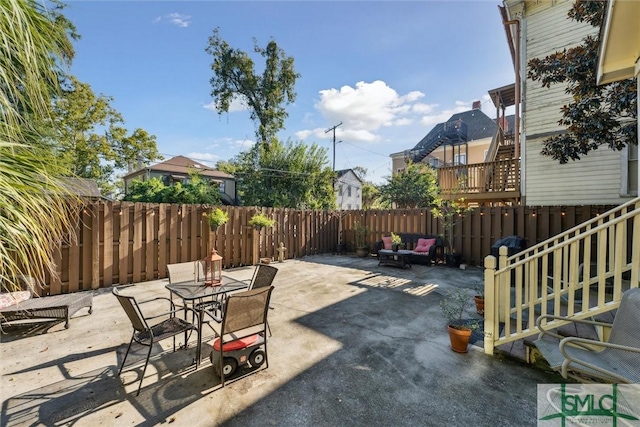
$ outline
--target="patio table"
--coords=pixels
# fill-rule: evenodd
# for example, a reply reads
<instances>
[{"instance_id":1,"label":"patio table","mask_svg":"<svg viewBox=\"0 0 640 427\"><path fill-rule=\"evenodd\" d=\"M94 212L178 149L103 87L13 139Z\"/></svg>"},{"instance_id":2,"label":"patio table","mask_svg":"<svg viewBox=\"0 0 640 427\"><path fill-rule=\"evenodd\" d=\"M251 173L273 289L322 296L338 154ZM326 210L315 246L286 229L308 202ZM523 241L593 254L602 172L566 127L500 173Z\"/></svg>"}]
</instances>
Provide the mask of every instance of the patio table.
<instances>
[{"instance_id":1,"label":"patio table","mask_svg":"<svg viewBox=\"0 0 640 427\"><path fill-rule=\"evenodd\" d=\"M204 281L195 282L191 281L168 284L164 287L169 290L171 299L173 300L174 295L182 300L186 320L188 304L196 311L199 311L198 304L206 300L224 298L228 293L247 289L250 284L224 276L222 278L222 284L212 286L204 284ZM196 352L196 366L198 366L200 361L201 343L202 339L199 335ZM185 347L187 343L187 334L185 331Z\"/></svg>"},{"instance_id":2,"label":"patio table","mask_svg":"<svg viewBox=\"0 0 640 427\"><path fill-rule=\"evenodd\" d=\"M414 252L407 250L399 250L395 251L384 249L378 251L379 265L388 265L405 268L407 266L411 269L411 254Z\"/></svg>"}]
</instances>

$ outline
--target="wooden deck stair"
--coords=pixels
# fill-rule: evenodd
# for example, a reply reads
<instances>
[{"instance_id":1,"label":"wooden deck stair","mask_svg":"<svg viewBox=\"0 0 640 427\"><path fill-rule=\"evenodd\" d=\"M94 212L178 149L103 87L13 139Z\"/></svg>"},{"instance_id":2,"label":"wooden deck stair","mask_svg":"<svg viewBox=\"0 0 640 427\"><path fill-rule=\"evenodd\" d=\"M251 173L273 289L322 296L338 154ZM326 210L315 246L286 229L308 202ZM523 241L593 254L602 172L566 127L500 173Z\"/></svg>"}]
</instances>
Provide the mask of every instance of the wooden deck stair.
<instances>
[{"instance_id":1,"label":"wooden deck stair","mask_svg":"<svg viewBox=\"0 0 640 427\"><path fill-rule=\"evenodd\" d=\"M618 308L623 290L640 287L640 245L633 242L640 242L640 198L636 198L547 240L510 257L506 247L501 248L498 260L492 256L485 257L485 335L484 348L486 354L493 354L495 349L511 347L540 333L534 322L539 314L558 314L578 319L593 318L611 313ZM563 321L548 321L547 329L562 327L569 322ZM586 289L588 298L581 297Z\"/></svg>"}]
</instances>

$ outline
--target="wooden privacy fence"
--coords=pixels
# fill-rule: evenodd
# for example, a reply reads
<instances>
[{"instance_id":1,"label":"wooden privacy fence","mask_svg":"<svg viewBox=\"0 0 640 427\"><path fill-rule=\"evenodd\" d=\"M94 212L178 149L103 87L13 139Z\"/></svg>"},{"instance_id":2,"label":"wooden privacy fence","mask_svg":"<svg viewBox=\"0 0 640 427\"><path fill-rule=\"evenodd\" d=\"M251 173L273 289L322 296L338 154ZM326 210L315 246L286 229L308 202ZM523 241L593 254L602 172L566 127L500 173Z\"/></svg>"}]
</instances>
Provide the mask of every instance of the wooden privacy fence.
<instances>
[{"instance_id":1,"label":"wooden privacy fence","mask_svg":"<svg viewBox=\"0 0 640 427\"><path fill-rule=\"evenodd\" d=\"M277 258L280 242L286 247L285 259L335 252L341 223L341 238L350 251L354 250L353 224L358 220L370 230L366 237L370 247L388 233L443 234L442 226L429 209L409 209L350 211L330 211L245 207L221 207L229 216L229 221L214 233L210 230L207 218L211 208L197 205L154 204L122 202L100 202L87 205L76 221L77 242L56 248L53 257L58 270L55 276L45 278L49 294L53 295L163 278L167 277L166 264L202 259L210 249L210 239L215 241L215 247L223 258L224 268L256 264L260 258ZM467 263L481 265L485 256L490 254L492 244L501 237L515 235L525 238L529 247L608 210L606 206L546 207L510 207L478 208L460 217L453 230L453 247L461 254ZM247 225L251 216L260 211L275 220L275 226L258 231Z\"/></svg>"},{"instance_id":2,"label":"wooden privacy fence","mask_svg":"<svg viewBox=\"0 0 640 427\"><path fill-rule=\"evenodd\" d=\"M317 211L244 207L221 207L229 215L229 221L214 232L210 230L207 217L211 208L199 205L156 204L123 202L100 202L87 205L75 222L77 241L55 249L53 257L56 265L56 275L44 278L50 295L107 287L117 284L134 283L167 277L166 264L190 261L204 258L211 248L210 241L215 241L214 246L222 257L224 268L255 264L261 258L278 256L277 249L282 241L286 249L285 258L292 258L334 251L338 232L337 218L331 211ZM257 231L247 224L256 212L262 212L276 221L275 226Z\"/></svg>"},{"instance_id":3,"label":"wooden privacy fence","mask_svg":"<svg viewBox=\"0 0 640 427\"><path fill-rule=\"evenodd\" d=\"M476 208L460 217L454 225L452 246L456 252L461 253L465 262L474 265L482 265L485 256L490 255L492 245L500 238L512 235L516 235L525 239L529 247L534 245L609 210L612 206L569 206L537 207L516 206L512 207L488 207ZM370 247L390 232L401 233L412 233L428 235L444 235L444 230L439 220L433 216L430 209L396 209L392 210L346 211L342 219L343 234L349 250L354 251L354 241L353 224L357 221L367 227L369 231L367 237Z\"/></svg>"}]
</instances>

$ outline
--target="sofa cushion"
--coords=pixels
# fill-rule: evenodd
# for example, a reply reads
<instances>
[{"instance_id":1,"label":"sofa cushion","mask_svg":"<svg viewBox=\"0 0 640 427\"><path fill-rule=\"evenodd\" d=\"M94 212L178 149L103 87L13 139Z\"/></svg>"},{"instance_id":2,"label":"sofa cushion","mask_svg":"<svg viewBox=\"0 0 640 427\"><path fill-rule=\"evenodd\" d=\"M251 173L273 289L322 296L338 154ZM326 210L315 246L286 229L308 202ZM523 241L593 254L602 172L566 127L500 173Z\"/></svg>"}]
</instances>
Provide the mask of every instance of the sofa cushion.
<instances>
[{"instance_id":1,"label":"sofa cushion","mask_svg":"<svg viewBox=\"0 0 640 427\"><path fill-rule=\"evenodd\" d=\"M31 291L15 291L17 292L0 293L0 310L14 305L20 302L28 300L31 296Z\"/></svg>"},{"instance_id":2,"label":"sofa cushion","mask_svg":"<svg viewBox=\"0 0 640 427\"><path fill-rule=\"evenodd\" d=\"M385 249L389 250L392 249L392 237L390 236L386 236L382 237L383 244Z\"/></svg>"},{"instance_id":3,"label":"sofa cushion","mask_svg":"<svg viewBox=\"0 0 640 427\"><path fill-rule=\"evenodd\" d=\"M436 244L436 239L427 239L419 238L418 241L417 245L414 249L414 252L426 252L428 253L431 247Z\"/></svg>"}]
</instances>

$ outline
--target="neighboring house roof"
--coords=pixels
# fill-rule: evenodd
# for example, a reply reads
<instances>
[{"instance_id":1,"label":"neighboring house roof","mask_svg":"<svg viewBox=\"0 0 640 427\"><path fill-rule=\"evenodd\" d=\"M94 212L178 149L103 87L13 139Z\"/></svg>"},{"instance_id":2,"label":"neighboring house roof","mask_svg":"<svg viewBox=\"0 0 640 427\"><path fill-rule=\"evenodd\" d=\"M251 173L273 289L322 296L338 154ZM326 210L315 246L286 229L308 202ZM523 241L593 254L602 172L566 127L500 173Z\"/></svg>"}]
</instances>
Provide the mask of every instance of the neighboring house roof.
<instances>
[{"instance_id":1,"label":"neighboring house roof","mask_svg":"<svg viewBox=\"0 0 640 427\"><path fill-rule=\"evenodd\" d=\"M449 124L460 121L466 125L466 138L454 139L450 140L449 144L456 145L471 141L493 137L496 132L497 126L495 120L490 118L484 113L480 109L476 108L468 111L452 115L446 122L436 124L432 130L410 151L418 153L418 161L420 160L440 146L443 142L443 138L451 132Z\"/></svg>"},{"instance_id":2,"label":"neighboring house roof","mask_svg":"<svg viewBox=\"0 0 640 427\"><path fill-rule=\"evenodd\" d=\"M341 170L336 170L337 178L340 178L346 174L350 172L352 173L357 180L361 183L362 183L362 181L358 175L352 170L354 169L345 169Z\"/></svg>"},{"instance_id":3,"label":"neighboring house roof","mask_svg":"<svg viewBox=\"0 0 640 427\"><path fill-rule=\"evenodd\" d=\"M143 170L145 171L164 172L183 175L187 176L190 171L195 170L200 171L203 176L213 178L219 178L233 179L233 176L224 172L212 169L212 168L204 164L180 155L154 165L145 167L130 173L124 176L124 179L137 175Z\"/></svg>"},{"instance_id":4,"label":"neighboring house roof","mask_svg":"<svg viewBox=\"0 0 640 427\"><path fill-rule=\"evenodd\" d=\"M101 198L103 197L99 188L96 181L92 179L70 177L66 177L62 179L63 186L70 192L80 197L91 198Z\"/></svg>"}]
</instances>

